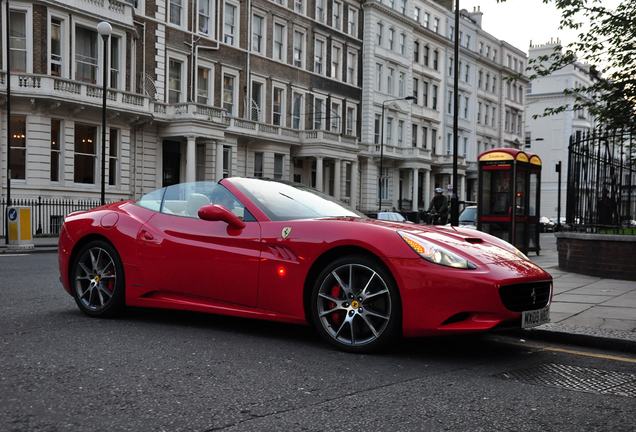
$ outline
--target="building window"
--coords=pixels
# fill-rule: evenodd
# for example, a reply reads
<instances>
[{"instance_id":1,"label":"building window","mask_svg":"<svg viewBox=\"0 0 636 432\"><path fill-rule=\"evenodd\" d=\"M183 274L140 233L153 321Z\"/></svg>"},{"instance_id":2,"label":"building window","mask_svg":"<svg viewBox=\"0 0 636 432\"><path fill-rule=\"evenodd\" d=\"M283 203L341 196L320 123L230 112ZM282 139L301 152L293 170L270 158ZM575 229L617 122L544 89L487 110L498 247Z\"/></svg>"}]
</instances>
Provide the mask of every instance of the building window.
<instances>
[{"instance_id":1,"label":"building window","mask_svg":"<svg viewBox=\"0 0 636 432\"><path fill-rule=\"evenodd\" d=\"M302 120L302 95L299 93L293 92L292 121L292 129L301 129L302 125L301 118Z\"/></svg>"},{"instance_id":2,"label":"building window","mask_svg":"<svg viewBox=\"0 0 636 432\"><path fill-rule=\"evenodd\" d=\"M438 70L438 67L439 53L436 49L433 54L433 68L434 70Z\"/></svg>"},{"instance_id":3,"label":"building window","mask_svg":"<svg viewBox=\"0 0 636 432\"><path fill-rule=\"evenodd\" d=\"M331 77L340 80L341 78L341 65L342 61L341 54L341 48L337 46L332 46L332 58Z\"/></svg>"},{"instance_id":4,"label":"building window","mask_svg":"<svg viewBox=\"0 0 636 432\"><path fill-rule=\"evenodd\" d=\"M404 145L404 122L403 120L399 120L398 123L398 145L399 147L403 147Z\"/></svg>"},{"instance_id":5,"label":"building window","mask_svg":"<svg viewBox=\"0 0 636 432\"><path fill-rule=\"evenodd\" d=\"M284 155L282 154L275 154L274 157L274 179L283 179L284 173Z\"/></svg>"},{"instance_id":6,"label":"building window","mask_svg":"<svg viewBox=\"0 0 636 432\"><path fill-rule=\"evenodd\" d=\"M418 98L419 88L419 79L417 78L413 78L413 91L412 95L417 99Z\"/></svg>"},{"instance_id":7,"label":"building window","mask_svg":"<svg viewBox=\"0 0 636 432\"><path fill-rule=\"evenodd\" d=\"M324 5L325 0L316 0L316 9L315 13L316 13L315 19L320 22L324 22L325 20L325 3Z\"/></svg>"},{"instance_id":8,"label":"building window","mask_svg":"<svg viewBox=\"0 0 636 432\"><path fill-rule=\"evenodd\" d=\"M60 137L61 137L61 120L51 119L51 136L50 171L50 182L59 182L60 178L61 149Z\"/></svg>"},{"instance_id":9,"label":"building window","mask_svg":"<svg viewBox=\"0 0 636 432\"><path fill-rule=\"evenodd\" d=\"M381 178L382 188L381 187L382 193L381 200L388 200L389 198L389 169L384 167L381 174Z\"/></svg>"},{"instance_id":10,"label":"building window","mask_svg":"<svg viewBox=\"0 0 636 432\"><path fill-rule=\"evenodd\" d=\"M224 22L224 43L231 45L235 45L236 27L236 14L237 10L236 6L225 3Z\"/></svg>"},{"instance_id":11,"label":"building window","mask_svg":"<svg viewBox=\"0 0 636 432\"><path fill-rule=\"evenodd\" d=\"M294 66L301 68L303 68L304 58L303 54L305 45L305 37L304 33L298 31L294 31L294 52L293 56Z\"/></svg>"},{"instance_id":12,"label":"building window","mask_svg":"<svg viewBox=\"0 0 636 432\"><path fill-rule=\"evenodd\" d=\"M383 65L379 64L376 64L376 90L381 92L382 88L382 79Z\"/></svg>"},{"instance_id":13,"label":"building window","mask_svg":"<svg viewBox=\"0 0 636 432\"><path fill-rule=\"evenodd\" d=\"M263 178L263 159L264 155L263 152L255 152L254 155L254 177L257 178Z\"/></svg>"},{"instance_id":14,"label":"building window","mask_svg":"<svg viewBox=\"0 0 636 432\"><path fill-rule=\"evenodd\" d=\"M180 26L182 17L182 0L169 0L169 15L170 23Z\"/></svg>"},{"instance_id":15,"label":"building window","mask_svg":"<svg viewBox=\"0 0 636 432\"><path fill-rule=\"evenodd\" d=\"M433 85L432 92L432 109L437 110L438 108L438 100L437 102L438 96L438 87L437 85Z\"/></svg>"},{"instance_id":16,"label":"building window","mask_svg":"<svg viewBox=\"0 0 636 432\"><path fill-rule=\"evenodd\" d=\"M208 69L199 67L197 74L197 103L207 105L209 101L209 88L210 82L209 78L210 70Z\"/></svg>"},{"instance_id":17,"label":"building window","mask_svg":"<svg viewBox=\"0 0 636 432\"><path fill-rule=\"evenodd\" d=\"M436 129L432 129L431 132L431 144L432 154L436 154L437 135L437 131L438 132Z\"/></svg>"},{"instance_id":18,"label":"building window","mask_svg":"<svg viewBox=\"0 0 636 432\"><path fill-rule=\"evenodd\" d=\"M435 33L439 33L439 26L440 22L438 18L434 18L433 30Z\"/></svg>"},{"instance_id":19,"label":"building window","mask_svg":"<svg viewBox=\"0 0 636 432\"><path fill-rule=\"evenodd\" d=\"M342 4L338 2L333 2L332 11L332 26L339 30L341 29L342 19L341 15L342 13Z\"/></svg>"},{"instance_id":20,"label":"building window","mask_svg":"<svg viewBox=\"0 0 636 432\"><path fill-rule=\"evenodd\" d=\"M355 134L356 111L355 107L347 107L346 124L346 135L350 136L354 136Z\"/></svg>"},{"instance_id":21,"label":"building window","mask_svg":"<svg viewBox=\"0 0 636 432\"><path fill-rule=\"evenodd\" d=\"M196 154L195 159L196 157L195 176L195 181L205 181L205 170L206 166L205 159L205 144L196 144Z\"/></svg>"},{"instance_id":22,"label":"building window","mask_svg":"<svg viewBox=\"0 0 636 432\"><path fill-rule=\"evenodd\" d=\"M320 75L324 74L323 70L324 52L324 47L325 43L321 40L316 39L315 44L315 68L314 72Z\"/></svg>"},{"instance_id":23,"label":"building window","mask_svg":"<svg viewBox=\"0 0 636 432\"><path fill-rule=\"evenodd\" d=\"M381 124L381 116L378 114L375 115L374 126L374 143L376 144L380 144Z\"/></svg>"},{"instance_id":24,"label":"building window","mask_svg":"<svg viewBox=\"0 0 636 432\"><path fill-rule=\"evenodd\" d=\"M199 5L198 10L199 14L198 17L199 21L198 25L198 29L200 33L207 35L209 34L210 8L210 0L199 0Z\"/></svg>"},{"instance_id":25,"label":"building window","mask_svg":"<svg viewBox=\"0 0 636 432\"><path fill-rule=\"evenodd\" d=\"M414 61L415 63L419 63L420 44L418 41L414 42L414 51L413 49Z\"/></svg>"},{"instance_id":26,"label":"building window","mask_svg":"<svg viewBox=\"0 0 636 432\"><path fill-rule=\"evenodd\" d=\"M465 67L465 75L464 80L466 83L470 83L470 65L467 64Z\"/></svg>"},{"instance_id":27,"label":"building window","mask_svg":"<svg viewBox=\"0 0 636 432\"><path fill-rule=\"evenodd\" d=\"M353 85L357 85L357 76L356 72L357 68L357 58L356 54L352 52L348 52L347 57L348 55L347 64L347 83Z\"/></svg>"},{"instance_id":28,"label":"building window","mask_svg":"<svg viewBox=\"0 0 636 432\"><path fill-rule=\"evenodd\" d=\"M376 30L376 44L381 47L382 45L383 39L382 41L383 33L383 24L379 23L377 23Z\"/></svg>"},{"instance_id":29,"label":"building window","mask_svg":"<svg viewBox=\"0 0 636 432\"><path fill-rule=\"evenodd\" d=\"M93 83L97 83L97 67L98 63L97 52L97 32L81 27L76 27L76 79Z\"/></svg>"},{"instance_id":30,"label":"building window","mask_svg":"<svg viewBox=\"0 0 636 432\"><path fill-rule=\"evenodd\" d=\"M425 149L427 148L428 136L428 128L424 126L423 128L422 126L422 148Z\"/></svg>"},{"instance_id":31,"label":"building window","mask_svg":"<svg viewBox=\"0 0 636 432\"><path fill-rule=\"evenodd\" d=\"M171 59L169 61L169 103L181 103L182 87L182 62Z\"/></svg>"},{"instance_id":32,"label":"building window","mask_svg":"<svg viewBox=\"0 0 636 432\"><path fill-rule=\"evenodd\" d=\"M341 118L340 114L341 108L340 104L336 102L332 102L330 116L330 131L336 133L340 133L340 118Z\"/></svg>"},{"instance_id":33,"label":"building window","mask_svg":"<svg viewBox=\"0 0 636 432\"><path fill-rule=\"evenodd\" d=\"M96 148L97 127L93 126L76 123L75 126L74 159L74 182L80 184L95 184L95 167L97 155Z\"/></svg>"},{"instance_id":34,"label":"building window","mask_svg":"<svg viewBox=\"0 0 636 432\"><path fill-rule=\"evenodd\" d=\"M345 198L350 198L351 196L352 171L352 164L348 162L345 166Z\"/></svg>"},{"instance_id":35,"label":"building window","mask_svg":"<svg viewBox=\"0 0 636 432\"><path fill-rule=\"evenodd\" d=\"M470 98L466 97L464 99L465 104L464 105L464 117L465 119L469 119L469 99Z\"/></svg>"},{"instance_id":36,"label":"building window","mask_svg":"<svg viewBox=\"0 0 636 432\"><path fill-rule=\"evenodd\" d=\"M417 147L417 141L418 129L418 125L416 124L412 124L412 130L411 134L412 142L412 147Z\"/></svg>"},{"instance_id":37,"label":"building window","mask_svg":"<svg viewBox=\"0 0 636 432\"><path fill-rule=\"evenodd\" d=\"M488 105L485 106L484 124L487 125L488 125L488 121L489 115L488 113L490 109L490 106Z\"/></svg>"},{"instance_id":38,"label":"building window","mask_svg":"<svg viewBox=\"0 0 636 432\"><path fill-rule=\"evenodd\" d=\"M227 178L231 176L231 147L224 146L223 149L223 178Z\"/></svg>"},{"instance_id":39,"label":"building window","mask_svg":"<svg viewBox=\"0 0 636 432\"><path fill-rule=\"evenodd\" d=\"M400 0L400 12L405 15L406 13L406 0Z\"/></svg>"},{"instance_id":40,"label":"building window","mask_svg":"<svg viewBox=\"0 0 636 432\"><path fill-rule=\"evenodd\" d=\"M264 19L260 16L254 14L252 22L252 32L253 30L252 39L252 50L259 53L263 54L262 50L264 45L262 44L263 38L263 25Z\"/></svg>"},{"instance_id":41,"label":"building window","mask_svg":"<svg viewBox=\"0 0 636 432\"><path fill-rule=\"evenodd\" d=\"M421 11L419 7L415 7L414 10L414 20L419 23L420 19L420 15Z\"/></svg>"},{"instance_id":42,"label":"building window","mask_svg":"<svg viewBox=\"0 0 636 432\"><path fill-rule=\"evenodd\" d=\"M429 85L427 82L423 82L422 85L423 89L422 90L422 96L421 98L422 104L425 107L429 106L428 105L428 89Z\"/></svg>"},{"instance_id":43,"label":"building window","mask_svg":"<svg viewBox=\"0 0 636 432\"><path fill-rule=\"evenodd\" d=\"M430 14L426 12L424 14L424 19L423 24L425 28L429 28L430 22Z\"/></svg>"},{"instance_id":44,"label":"building window","mask_svg":"<svg viewBox=\"0 0 636 432\"><path fill-rule=\"evenodd\" d=\"M297 13L302 14L304 14L304 0L294 0L294 9Z\"/></svg>"},{"instance_id":45,"label":"building window","mask_svg":"<svg viewBox=\"0 0 636 432\"><path fill-rule=\"evenodd\" d=\"M423 64L428 67L429 65L429 54L430 48L427 46L425 46L423 50Z\"/></svg>"},{"instance_id":46,"label":"building window","mask_svg":"<svg viewBox=\"0 0 636 432\"><path fill-rule=\"evenodd\" d=\"M491 121L492 123L491 125L494 129L495 125L496 111L496 109L494 106L492 109L492 116Z\"/></svg>"},{"instance_id":47,"label":"building window","mask_svg":"<svg viewBox=\"0 0 636 432\"><path fill-rule=\"evenodd\" d=\"M325 103L325 101L315 96L314 101L314 130L323 130L323 121L325 113L323 108Z\"/></svg>"},{"instance_id":48,"label":"building window","mask_svg":"<svg viewBox=\"0 0 636 432\"><path fill-rule=\"evenodd\" d=\"M406 55L406 35L405 33L401 33L400 36L400 46L399 44L400 54L402 55Z\"/></svg>"},{"instance_id":49,"label":"building window","mask_svg":"<svg viewBox=\"0 0 636 432\"><path fill-rule=\"evenodd\" d=\"M357 25L357 11L349 6L348 7L348 27L347 32L350 36L357 37L356 29Z\"/></svg>"},{"instance_id":50,"label":"building window","mask_svg":"<svg viewBox=\"0 0 636 432\"><path fill-rule=\"evenodd\" d=\"M402 98L405 97L405 73L401 72L399 73L398 86L398 97Z\"/></svg>"},{"instance_id":51,"label":"building window","mask_svg":"<svg viewBox=\"0 0 636 432\"><path fill-rule=\"evenodd\" d=\"M394 94L394 72L395 72L393 68L388 68L387 79L387 92L390 96Z\"/></svg>"},{"instance_id":52,"label":"building window","mask_svg":"<svg viewBox=\"0 0 636 432\"><path fill-rule=\"evenodd\" d=\"M278 87L274 87L273 94L273 102L272 119L272 123L277 126L283 126L283 113L284 89Z\"/></svg>"},{"instance_id":53,"label":"building window","mask_svg":"<svg viewBox=\"0 0 636 432\"><path fill-rule=\"evenodd\" d=\"M120 38L116 37L111 37L110 40L111 44L110 63L110 87L115 89L119 88L120 66Z\"/></svg>"},{"instance_id":54,"label":"building window","mask_svg":"<svg viewBox=\"0 0 636 432\"><path fill-rule=\"evenodd\" d=\"M263 91L263 84L259 82L253 81L251 91L251 120L258 122L262 121L261 115L262 111Z\"/></svg>"},{"instance_id":55,"label":"building window","mask_svg":"<svg viewBox=\"0 0 636 432\"><path fill-rule=\"evenodd\" d=\"M393 119L391 118L387 118L386 127L386 144L390 146L391 144L392 146L392 137Z\"/></svg>"},{"instance_id":56,"label":"building window","mask_svg":"<svg viewBox=\"0 0 636 432\"><path fill-rule=\"evenodd\" d=\"M109 186L116 186L117 184L119 161L118 159L119 149L118 129L111 128L109 131L109 143L108 164L109 168L108 175L108 182Z\"/></svg>"},{"instance_id":57,"label":"building window","mask_svg":"<svg viewBox=\"0 0 636 432\"><path fill-rule=\"evenodd\" d=\"M235 102L234 97L235 89L234 91L235 80L234 76L228 75L224 75L223 80L223 107L227 115L231 116L235 115L234 112L234 108Z\"/></svg>"},{"instance_id":58,"label":"building window","mask_svg":"<svg viewBox=\"0 0 636 432\"><path fill-rule=\"evenodd\" d=\"M277 60L281 61L285 60L285 55L284 51L285 41L284 42L285 29L283 25L276 23L274 25L274 41L273 58Z\"/></svg>"},{"instance_id":59,"label":"building window","mask_svg":"<svg viewBox=\"0 0 636 432\"><path fill-rule=\"evenodd\" d=\"M12 180L26 180L26 116L11 116L11 131L10 148L11 162L10 167Z\"/></svg>"},{"instance_id":60,"label":"building window","mask_svg":"<svg viewBox=\"0 0 636 432\"><path fill-rule=\"evenodd\" d=\"M62 23L61 19L51 18L51 27L50 45L51 55L50 59L51 75L62 76L62 67L63 63L62 48Z\"/></svg>"},{"instance_id":61,"label":"building window","mask_svg":"<svg viewBox=\"0 0 636 432\"><path fill-rule=\"evenodd\" d=\"M394 50L394 44L395 30L393 29L389 29L388 38L388 49L392 51Z\"/></svg>"}]
</instances>

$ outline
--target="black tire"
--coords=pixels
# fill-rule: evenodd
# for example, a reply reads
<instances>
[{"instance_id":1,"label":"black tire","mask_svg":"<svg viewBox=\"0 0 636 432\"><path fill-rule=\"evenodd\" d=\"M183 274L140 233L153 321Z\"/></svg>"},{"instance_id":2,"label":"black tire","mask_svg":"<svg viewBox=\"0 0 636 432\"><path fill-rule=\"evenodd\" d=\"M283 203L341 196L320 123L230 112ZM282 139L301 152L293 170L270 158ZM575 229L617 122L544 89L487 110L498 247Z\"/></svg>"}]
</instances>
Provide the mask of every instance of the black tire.
<instances>
[{"instance_id":1,"label":"black tire","mask_svg":"<svg viewBox=\"0 0 636 432\"><path fill-rule=\"evenodd\" d=\"M70 270L70 281L74 298L80 310L87 315L93 317L111 317L121 312L125 305L125 289L124 272L122 262L116 250L110 243L96 239L83 246L77 255Z\"/></svg>"},{"instance_id":2,"label":"black tire","mask_svg":"<svg viewBox=\"0 0 636 432\"><path fill-rule=\"evenodd\" d=\"M392 277L384 267L375 260L362 256L355 255L340 258L331 263L320 273L312 290L310 315L314 326L325 340L343 351L358 353L368 353L385 348L401 334L401 303L398 290Z\"/></svg>"}]
</instances>

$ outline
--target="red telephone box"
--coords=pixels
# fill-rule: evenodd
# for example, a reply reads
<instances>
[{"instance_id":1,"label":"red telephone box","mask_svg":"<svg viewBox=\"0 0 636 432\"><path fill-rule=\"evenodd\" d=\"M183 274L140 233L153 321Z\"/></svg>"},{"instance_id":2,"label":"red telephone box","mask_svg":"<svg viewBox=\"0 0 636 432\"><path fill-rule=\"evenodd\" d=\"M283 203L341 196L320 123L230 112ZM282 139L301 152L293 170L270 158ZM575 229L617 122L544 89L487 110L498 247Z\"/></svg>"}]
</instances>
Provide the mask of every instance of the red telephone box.
<instances>
[{"instance_id":1,"label":"red telephone box","mask_svg":"<svg viewBox=\"0 0 636 432\"><path fill-rule=\"evenodd\" d=\"M540 158L536 155L519 150L508 148L500 148L487 151L479 155L479 178L477 228L482 231L490 234L509 242L526 254L530 251L540 252L539 237L541 162Z\"/></svg>"}]
</instances>

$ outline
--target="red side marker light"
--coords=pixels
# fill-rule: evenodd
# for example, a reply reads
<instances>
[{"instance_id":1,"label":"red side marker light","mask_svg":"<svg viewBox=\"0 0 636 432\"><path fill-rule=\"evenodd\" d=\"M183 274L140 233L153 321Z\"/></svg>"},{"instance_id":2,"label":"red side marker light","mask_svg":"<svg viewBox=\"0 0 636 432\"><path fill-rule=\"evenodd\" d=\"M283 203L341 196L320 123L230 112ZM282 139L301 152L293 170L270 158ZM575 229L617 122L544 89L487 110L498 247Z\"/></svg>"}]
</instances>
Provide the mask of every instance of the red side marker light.
<instances>
[{"instance_id":1,"label":"red side marker light","mask_svg":"<svg viewBox=\"0 0 636 432\"><path fill-rule=\"evenodd\" d=\"M280 277L284 276L286 272L284 267L280 267L278 270L278 273Z\"/></svg>"}]
</instances>

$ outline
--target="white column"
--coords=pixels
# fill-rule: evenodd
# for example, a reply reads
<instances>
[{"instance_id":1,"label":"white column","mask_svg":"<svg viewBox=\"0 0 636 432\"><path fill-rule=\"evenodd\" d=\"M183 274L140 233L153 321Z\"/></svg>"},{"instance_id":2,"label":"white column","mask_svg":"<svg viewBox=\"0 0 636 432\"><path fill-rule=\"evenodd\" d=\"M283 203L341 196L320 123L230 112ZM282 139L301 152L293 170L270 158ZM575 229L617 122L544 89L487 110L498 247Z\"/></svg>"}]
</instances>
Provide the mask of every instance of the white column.
<instances>
[{"instance_id":1,"label":"white column","mask_svg":"<svg viewBox=\"0 0 636 432\"><path fill-rule=\"evenodd\" d=\"M323 157L319 156L321 157L316 157L316 186L315 186L317 190L322 192L323 190Z\"/></svg>"},{"instance_id":2,"label":"white column","mask_svg":"<svg viewBox=\"0 0 636 432\"><path fill-rule=\"evenodd\" d=\"M431 197L430 199L431 181L431 173L430 169L425 171L424 200L425 200L424 205L425 209L428 210L428 206L430 205Z\"/></svg>"},{"instance_id":3,"label":"white column","mask_svg":"<svg viewBox=\"0 0 636 432\"><path fill-rule=\"evenodd\" d=\"M458 195L458 199L461 201L465 201L466 199L466 193L465 188L466 178L465 176L461 176L460 179L460 183L461 187L460 190L460 194Z\"/></svg>"},{"instance_id":4,"label":"white column","mask_svg":"<svg viewBox=\"0 0 636 432\"><path fill-rule=\"evenodd\" d=\"M413 183L412 188L413 192L412 203L412 211L418 211L418 176L419 172L417 168L413 168Z\"/></svg>"},{"instance_id":5,"label":"white column","mask_svg":"<svg viewBox=\"0 0 636 432\"><path fill-rule=\"evenodd\" d=\"M186 163L186 169L185 182L194 182L196 179L196 136L187 136Z\"/></svg>"},{"instance_id":6,"label":"white column","mask_svg":"<svg viewBox=\"0 0 636 432\"><path fill-rule=\"evenodd\" d=\"M341 160L337 158L334 162L334 198L338 200L340 200L341 196Z\"/></svg>"},{"instance_id":7,"label":"white column","mask_svg":"<svg viewBox=\"0 0 636 432\"><path fill-rule=\"evenodd\" d=\"M355 209L359 208L358 199L359 164L357 160L351 163L351 177L350 206Z\"/></svg>"},{"instance_id":8,"label":"white column","mask_svg":"<svg viewBox=\"0 0 636 432\"><path fill-rule=\"evenodd\" d=\"M214 181L220 181L223 177L223 142L217 142L216 145L215 168Z\"/></svg>"}]
</instances>

